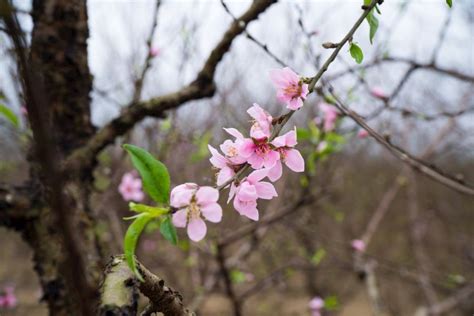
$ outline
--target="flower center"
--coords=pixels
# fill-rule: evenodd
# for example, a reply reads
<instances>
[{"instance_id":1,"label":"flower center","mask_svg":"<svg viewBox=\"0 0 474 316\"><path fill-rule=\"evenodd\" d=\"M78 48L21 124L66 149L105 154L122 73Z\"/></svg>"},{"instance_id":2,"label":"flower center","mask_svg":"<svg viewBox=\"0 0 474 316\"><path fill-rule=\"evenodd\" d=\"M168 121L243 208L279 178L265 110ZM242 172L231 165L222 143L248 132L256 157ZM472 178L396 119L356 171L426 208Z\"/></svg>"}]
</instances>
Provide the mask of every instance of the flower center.
<instances>
[{"instance_id":1,"label":"flower center","mask_svg":"<svg viewBox=\"0 0 474 316\"><path fill-rule=\"evenodd\" d=\"M285 161L287 154L287 152L285 148L281 147L282 148L277 148L278 153L279 152L281 160L284 161Z\"/></svg>"},{"instance_id":2,"label":"flower center","mask_svg":"<svg viewBox=\"0 0 474 316\"><path fill-rule=\"evenodd\" d=\"M197 204L195 200L193 199L188 206L187 211L187 220L189 223L190 219L194 219L199 218L201 213L200 208Z\"/></svg>"},{"instance_id":3,"label":"flower center","mask_svg":"<svg viewBox=\"0 0 474 316\"><path fill-rule=\"evenodd\" d=\"M284 89L285 94L291 95L293 98L298 97L300 96L302 92L302 88L300 85L296 85L292 84Z\"/></svg>"},{"instance_id":4,"label":"flower center","mask_svg":"<svg viewBox=\"0 0 474 316\"><path fill-rule=\"evenodd\" d=\"M265 156L269 151L270 153L271 149L268 143L259 143L256 148L255 150L256 154L260 156Z\"/></svg>"},{"instance_id":5,"label":"flower center","mask_svg":"<svg viewBox=\"0 0 474 316\"><path fill-rule=\"evenodd\" d=\"M229 148L227 154L228 156L232 158L233 157L237 156L238 152L236 147L232 146L230 147Z\"/></svg>"}]
</instances>

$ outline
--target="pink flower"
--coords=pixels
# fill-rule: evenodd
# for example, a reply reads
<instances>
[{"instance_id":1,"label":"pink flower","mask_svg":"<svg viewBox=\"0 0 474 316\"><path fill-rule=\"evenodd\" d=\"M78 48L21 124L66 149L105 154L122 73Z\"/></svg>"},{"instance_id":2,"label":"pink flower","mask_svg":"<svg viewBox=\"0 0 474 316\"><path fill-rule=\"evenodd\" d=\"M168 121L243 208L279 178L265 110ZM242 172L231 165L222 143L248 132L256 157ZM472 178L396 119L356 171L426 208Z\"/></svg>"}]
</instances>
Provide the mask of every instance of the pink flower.
<instances>
[{"instance_id":1,"label":"pink flower","mask_svg":"<svg viewBox=\"0 0 474 316\"><path fill-rule=\"evenodd\" d=\"M359 252L364 252L366 248L366 245L364 241L359 239L356 239L351 241L351 245L353 249Z\"/></svg>"},{"instance_id":2,"label":"pink flower","mask_svg":"<svg viewBox=\"0 0 474 316\"><path fill-rule=\"evenodd\" d=\"M274 182L280 178L282 174L282 160L288 168L295 172L303 172L305 167L305 162L302 156L298 150L294 149L294 147L297 143L296 128L281 136L275 138L271 143L274 147L275 146L280 155L280 159L276 162L274 167L270 169L268 176L270 180Z\"/></svg>"},{"instance_id":3,"label":"pink flower","mask_svg":"<svg viewBox=\"0 0 474 316\"><path fill-rule=\"evenodd\" d=\"M151 47L149 52L150 56L155 57L159 56L161 54L161 50L157 47Z\"/></svg>"},{"instance_id":4,"label":"pink flower","mask_svg":"<svg viewBox=\"0 0 474 316\"><path fill-rule=\"evenodd\" d=\"M323 141L319 143L316 149L319 152L323 152L327 147L328 149L328 143L325 141Z\"/></svg>"},{"instance_id":5,"label":"pink flower","mask_svg":"<svg viewBox=\"0 0 474 316\"><path fill-rule=\"evenodd\" d=\"M369 136L369 134L367 130L363 129L359 130L359 131L357 135L358 138L363 139Z\"/></svg>"},{"instance_id":6,"label":"pink flower","mask_svg":"<svg viewBox=\"0 0 474 316\"><path fill-rule=\"evenodd\" d=\"M270 77L277 89L277 98L281 101L287 104L287 109L296 110L302 107L303 103L307 96L309 92L308 85L301 82L299 76L293 71L290 68L286 67L285 68L272 70L270 73Z\"/></svg>"},{"instance_id":7,"label":"pink flower","mask_svg":"<svg viewBox=\"0 0 474 316\"><path fill-rule=\"evenodd\" d=\"M119 184L118 190L122 196L125 201L140 201L144 199L144 194L142 190L142 183L141 179L134 174L136 173L128 172L123 175L120 185Z\"/></svg>"},{"instance_id":8,"label":"pink flower","mask_svg":"<svg viewBox=\"0 0 474 316\"><path fill-rule=\"evenodd\" d=\"M315 309L319 310L323 308L324 306L324 301L321 297L317 296L310 301L308 305L310 309L314 310Z\"/></svg>"},{"instance_id":9,"label":"pink flower","mask_svg":"<svg viewBox=\"0 0 474 316\"><path fill-rule=\"evenodd\" d=\"M321 297L317 296L310 300L309 304L308 302L308 307L310 308L312 316L319 316L321 315L320 311L324 308L324 301Z\"/></svg>"},{"instance_id":10,"label":"pink flower","mask_svg":"<svg viewBox=\"0 0 474 316\"><path fill-rule=\"evenodd\" d=\"M370 93L373 97L378 98L383 100L387 100L388 99L388 95L386 93L382 88L378 87L375 87L370 90Z\"/></svg>"},{"instance_id":11,"label":"pink flower","mask_svg":"<svg viewBox=\"0 0 474 316\"><path fill-rule=\"evenodd\" d=\"M228 202L234 197L233 207L237 210L238 213L255 221L259 220L259 213L257 207L257 199L259 198L268 200L278 196L273 184L261 180L267 176L268 170L266 169L263 169L254 171L240 182L238 186L234 183L231 185Z\"/></svg>"},{"instance_id":12,"label":"pink flower","mask_svg":"<svg viewBox=\"0 0 474 316\"><path fill-rule=\"evenodd\" d=\"M187 233L190 239L197 242L203 239L207 232L207 228L203 218L210 222L217 223L221 221L222 217L222 207L217 203L219 196L219 192L217 189L207 186L200 187L196 184L192 183L186 183L177 186L172 190L170 200L171 206L179 209L172 215L172 222L177 227L187 227Z\"/></svg>"},{"instance_id":13,"label":"pink flower","mask_svg":"<svg viewBox=\"0 0 474 316\"><path fill-rule=\"evenodd\" d=\"M27 110L26 105L22 105L20 108L20 111L22 115L26 117L28 115L28 111Z\"/></svg>"},{"instance_id":14,"label":"pink flower","mask_svg":"<svg viewBox=\"0 0 474 316\"><path fill-rule=\"evenodd\" d=\"M339 114L338 110L333 106L329 104L325 103L320 103L319 106L323 114L324 120L323 130L326 132L332 131L335 127L336 122Z\"/></svg>"},{"instance_id":15,"label":"pink flower","mask_svg":"<svg viewBox=\"0 0 474 316\"><path fill-rule=\"evenodd\" d=\"M246 158L241 155L240 148L245 140L244 136L240 132L234 128L223 128L227 133L235 137L236 139L235 141L227 140L222 144L220 146L221 151L223 152L227 159L231 160L231 163L236 165L246 163Z\"/></svg>"},{"instance_id":16,"label":"pink flower","mask_svg":"<svg viewBox=\"0 0 474 316\"><path fill-rule=\"evenodd\" d=\"M270 129L271 129L273 117L264 110L255 102L252 107L247 110L247 112L254 120L253 124L250 131L250 136L255 139L261 139L270 137L271 133Z\"/></svg>"},{"instance_id":17,"label":"pink flower","mask_svg":"<svg viewBox=\"0 0 474 316\"><path fill-rule=\"evenodd\" d=\"M10 308L14 308L17 304L17 299L14 293L14 288L10 286L4 288L4 294L2 295L0 295L0 307Z\"/></svg>"},{"instance_id":18,"label":"pink flower","mask_svg":"<svg viewBox=\"0 0 474 316\"><path fill-rule=\"evenodd\" d=\"M219 170L217 174L217 180L216 182L218 186L222 185L229 180L234 176L236 171L240 165L232 163L232 161L228 158L219 153L215 148L210 145L207 145L210 151L212 156L211 155L210 161L213 166Z\"/></svg>"},{"instance_id":19,"label":"pink flower","mask_svg":"<svg viewBox=\"0 0 474 316\"><path fill-rule=\"evenodd\" d=\"M243 158L243 162L248 162L252 168L257 169L261 169L262 167L269 168L273 167L279 159L279 155L277 151L273 150L272 147L268 141L268 138L258 139L248 138L244 138L240 132L233 128L229 128L224 130L236 138L235 142L231 144L233 144L232 151L236 157ZM225 151L221 145L221 149L225 152Z\"/></svg>"}]
</instances>

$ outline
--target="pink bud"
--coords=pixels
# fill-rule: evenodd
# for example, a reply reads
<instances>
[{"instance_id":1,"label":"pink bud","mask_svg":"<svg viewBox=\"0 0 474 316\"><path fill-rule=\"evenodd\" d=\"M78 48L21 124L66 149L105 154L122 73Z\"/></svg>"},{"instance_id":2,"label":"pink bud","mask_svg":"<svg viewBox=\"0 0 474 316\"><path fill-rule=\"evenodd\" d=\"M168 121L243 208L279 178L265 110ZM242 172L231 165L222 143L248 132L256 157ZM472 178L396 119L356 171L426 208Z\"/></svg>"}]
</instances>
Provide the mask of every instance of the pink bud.
<instances>
[{"instance_id":1,"label":"pink bud","mask_svg":"<svg viewBox=\"0 0 474 316\"><path fill-rule=\"evenodd\" d=\"M363 139L369 136L369 134L367 130L363 129L359 130L359 131L357 135L358 138Z\"/></svg>"},{"instance_id":2,"label":"pink bud","mask_svg":"<svg viewBox=\"0 0 474 316\"><path fill-rule=\"evenodd\" d=\"M311 300L308 304L309 308L313 311L317 311L321 310L324 306L324 301L321 297L317 296L312 299Z\"/></svg>"},{"instance_id":3,"label":"pink bud","mask_svg":"<svg viewBox=\"0 0 474 316\"><path fill-rule=\"evenodd\" d=\"M154 57L158 57L161 53L161 50L157 47L151 47L150 50L150 56Z\"/></svg>"},{"instance_id":4,"label":"pink bud","mask_svg":"<svg viewBox=\"0 0 474 316\"><path fill-rule=\"evenodd\" d=\"M366 248L366 245L364 241L359 239L356 239L351 241L351 245L353 249L359 252L364 252Z\"/></svg>"},{"instance_id":5,"label":"pink bud","mask_svg":"<svg viewBox=\"0 0 474 316\"><path fill-rule=\"evenodd\" d=\"M378 87L375 87L370 90L370 93L373 97L378 98L384 100L388 99L388 95L386 93L382 88Z\"/></svg>"}]
</instances>

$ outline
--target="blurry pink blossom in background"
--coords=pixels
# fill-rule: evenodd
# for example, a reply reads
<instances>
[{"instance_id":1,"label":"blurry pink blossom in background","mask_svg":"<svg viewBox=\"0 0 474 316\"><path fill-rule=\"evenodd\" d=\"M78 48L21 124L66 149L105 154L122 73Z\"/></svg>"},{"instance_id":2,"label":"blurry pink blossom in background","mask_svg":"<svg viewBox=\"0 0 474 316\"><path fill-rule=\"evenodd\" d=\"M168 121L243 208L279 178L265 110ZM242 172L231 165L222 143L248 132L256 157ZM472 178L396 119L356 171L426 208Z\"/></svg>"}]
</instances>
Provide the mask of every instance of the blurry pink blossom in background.
<instances>
[{"instance_id":1,"label":"blurry pink blossom in background","mask_svg":"<svg viewBox=\"0 0 474 316\"><path fill-rule=\"evenodd\" d=\"M359 252L364 252L366 248L366 245L364 241L359 239L356 239L351 241L351 245L353 249Z\"/></svg>"},{"instance_id":2,"label":"blurry pink blossom in background","mask_svg":"<svg viewBox=\"0 0 474 316\"><path fill-rule=\"evenodd\" d=\"M23 116L27 116L28 115L28 111L27 110L26 105L22 105L20 108L20 111Z\"/></svg>"},{"instance_id":3,"label":"blurry pink blossom in background","mask_svg":"<svg viewBox=\"0 0 474 316\"><path fill-rule=\"evenodd\" d=\"M150 50L150 56L154 57L158 57L161 53L161 50L157 47L151 47Z\"/></svg>"},{"instance_id":4,"label":"blurry pink blossom in background","mask_svg":"<svg viewBox=\"0 0 474 316\"><path fill-rule=\"evenodd\" d=\"M373 87L370 91L370 93L373 97L378 98L383 100L387 100L388 99L388 95L387 94L382 88L378 87Z\"/></svg>"},{"instance_id":5,"label":"blurry pink blossom in background","mask_svg":"<svg viewBox=\"0 0 474 316\"><path fill-rule=\"evenodd\" d=\"M267 176L268 171L267 169L255 170L247 177L242 180L238 186L232 183L229 194L228 203L233 197L234 199L233 204L238 213L255 221L258 221L259 217L259 213L257 207L257 198L265 199L269 200L278 195L273 185L270 182L260 181Z\"/></svg>"},{"instance_id":6,"label":"blurry pink blossom in background","mask_svg":"<svg viewBox=\"0 0 474 316\"><path fill-rule=\"evenodd\" d=\"M187 227L187 233L190 239L197 242L203 239L207 232L207 226L203 219L215 223L221 222L222 216L222 207L217 203L219 196L219 192L217 189L207 186L199 187L193 183L185 183L174 188L171 193L170 202L171 206L179 210L173 214L172 219L173 224L177 227Z\"/></svg>"},{"instance_id":7,"label":"blurry pink blossom in background","mask_svg":"<svg viewBox=\"0 0 474 316\"><path fill-rule=\"evenodd\" d=\"M142 201L144 198L144 194L142 190L142 182L140 178L138 178L134 172L128 172L123 175L120 185L119 184L118 190L122 197L126 201Z\"/></svg>"},{"instance_id":8,"label":"blurry pink blossom in background","mask_svg":"<svg viewBox=\"0 0 474 316\"><path fill-rule=\"evenodd\" d=\"M319 143L316 149L318 152L322 152L323 151L328 147L328 143L325 141L323 141Z\"/></svg>"},{"instance_id":9,"label":"blurry pink blossom in background","mask_svg":"<svg viewBox=\"0 0 474 316\"><path fill-rule=\"evenodd\" d=\"M286 103L288 109L296 110L302 107L303 103L307 96L309 92L308 85L301 82L299 77L294 71L287 67L281 69L275 69L270 72L270 77L277 89L277 98L282 102Z\"/></svg>"},{"instance_id":10,"label":"blurry pink blossom in background","mask_svg":"<svg viewBox=\"0 0 474 316\"><path fill-rule=\"evenodd\" d=\"M16 307L17 303L17 299L14 293L14 287L12 286L5 286L2 294L0 294L0 308L12 308Z\"/></svg>"},{"instance_id":11,"label":"blurry pink blossom in background","mask_svg":"<svg viewBox=\"0 0 474 316\"><path fill-rule=\"evenodd\" d=\"M368 137L369 135L368 131L364 129L363 129L359 130L359 131L357 135L358 138L363 139Z\"/></svg>"},{"instance_id":12,"label":"blurry pink blossom in background","mask_svg":"<svg viewBox=\"0 0 474 316\"><path fill-rule=\"evenodd\" d=\"M321 297L317 296L316 296L308 303L308 307L310 308L312 316L319 316L321 315L320 311L324 308L324 301Z\"/></svg>"},{"instance_id":13,"label":"blurry pink blossom in background","mask_svg":"<svg viewBox=\"0 0 474 316\"><path fill-rule=\"evenodd\" d=\"M323 128L325 132L327 132L332 131L335 127L337 119L339 115L337 108L329 104L322 102L318 105L323 115Z\"/></svg>"}]
</instances>

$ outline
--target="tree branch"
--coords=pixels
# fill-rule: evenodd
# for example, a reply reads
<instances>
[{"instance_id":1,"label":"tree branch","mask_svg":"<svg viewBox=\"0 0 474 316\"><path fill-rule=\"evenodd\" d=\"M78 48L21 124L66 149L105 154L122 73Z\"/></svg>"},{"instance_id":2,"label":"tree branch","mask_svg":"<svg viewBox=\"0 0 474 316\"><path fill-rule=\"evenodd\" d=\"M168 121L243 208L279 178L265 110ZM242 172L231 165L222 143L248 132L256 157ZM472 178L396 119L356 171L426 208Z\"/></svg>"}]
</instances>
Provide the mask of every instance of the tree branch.
<instances>
[{"instance_id":1,"label":"tree branch","mask_svg":"<svg viewBox=\"0 0 474 316\"><path fill-rule=\"evenodd\" d=\"M37 216L37 212L33 207L33 202L35 199L33 191L30 187L12 187L0 184L0 226L4 226L15 229L20 229L25 222L34 218Z\"/></svg>"},{"instance_id":2,"label":"tree branch","mask_svg":"<svg viewBox=\"0 0 474 316\"><path fill-rule=\"evenodd\" d=\"M336 105L338 109L355 121L358 125L364 129L379 143L385 147L395 156L416 170L426 175L436 181L458 192L470 195L474 195L474 188L463 181L463 180L447 174L433 166L415 157L399 147L393 144L388 140L368 126L362 117L342 103L341 101L334 92L333 88L329 84L329 93L333 96L336 101Z\"/></svg>"},{"instance_id":3,"label":"tree branch","mask_svg":"<svg viewBox=\"0 0 474 316\"><path fill-rule=\"evenodd\" d=\"M244 31L248 23L256 19L263 12L278 0L255 0L246 12L235 21L231 25L219 42L211 52L203 67L195 79L189 84L178 91L143 102L138 102L134 103L123 111L121 115L102 128L81 148L72 153L65 162L64 169L79 172L86 168L90 168L94 163L96 154L105 147L113 142L115 138L122 135L135 126L136 123L148 116L159 117L163 117L167 110L179 107L186 102L200 99L212 96L215 91L214 77L217 66L223 58L225 54L229 49L234 39Z\"/></svg>"},{"instance_id":4,"label":"tree branch","mask_svg":"<svg viewBox=\"0 0 474 316\"><path fill-rule=\"evenodd\" d=\"M101 305L100 303L98 314L102 316L113 316L136 315L137 311L138 290L149 299L149 304L141 315L151 315L151 313L162 313L167 316L190 316L194 314L185 307L182 302L182 296L176 291L166 286L164 281L152 273L137 261L137 267L144 280L140 282L129 268L123 255L112 257L106 268L104 281L101 288Z\"/></svg>"}]
</instances>

